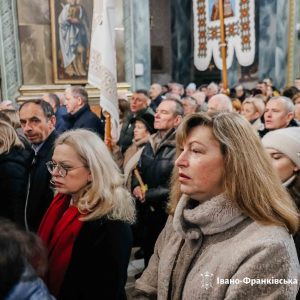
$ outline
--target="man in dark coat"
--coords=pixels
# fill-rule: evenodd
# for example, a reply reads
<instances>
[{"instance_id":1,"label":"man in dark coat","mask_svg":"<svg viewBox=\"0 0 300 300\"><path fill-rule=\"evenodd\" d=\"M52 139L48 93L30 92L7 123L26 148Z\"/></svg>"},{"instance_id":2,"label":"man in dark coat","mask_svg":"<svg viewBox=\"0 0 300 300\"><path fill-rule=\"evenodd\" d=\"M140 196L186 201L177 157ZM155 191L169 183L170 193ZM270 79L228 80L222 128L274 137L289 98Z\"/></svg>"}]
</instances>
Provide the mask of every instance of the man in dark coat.
<instances>
[{"instance_id":1,"label":"man in dark coat","mask_svg":"<svg viewBox=\"0 0 300 300\"><path fill-rule=\"evenodd\" d=\"M59 97L55 94L51 93L47 93L45 94L44 94L42 99L49 103L52 107L56 118L56 122L55 129L57 133L62 133L65 129L65 122L63 118L67 113L66 107L65 106L61 106L60 103Z\"/></svg>"},{"instance_id":2,"label":"man in dark coat","mask_svg":"<svg viewBox=\"0 0 300 300\"><path fill-rule=\"evenodd\" d=\"M271 98L267 101L264 115L265 129L260 131L259 132L260 137L263 137L267 132L278 129L289 127L299 127L298 123L294 120L294 113L295 107L291 99L287 97L283 96L277 96Z\"/></svg>"},{"instance_id":3,"label":"man in dark coat","mask_svg":"<svg viewBox=\"0 0 300 300\"><path fill-rule=\"evenodd\" d=\"M87 92L84 87L78 86L71 86L66 89L65 94L65 103L67 110L68 114L63 117L65 121L66 126L65 130L71 129L84 128L92 131L96 133L100 136L103 136L103 130L104 132L103 125L99 118L96 114L92 112L88 103L88 96Z\"/></svg>"},{"instance_id":4,"label":"man in dark coat","mask_svg":"<svg viewBox=\"0 0 300 300\"><path fill-rule=\"evenodd\" d=\"M165 224L167 218L166 207L169 195L169 183L174 163L175 153L175 129L181 122L184 111L183 107L180 101L173 99L167 99L162 101L158 107L155 115L154 128L159 131L151 136L149 141L145 146L140 159L138 168L144 184L147 184L147 190L144 192L138 182L133 182L133 195L145 205L145 214L143 218L145 228L144 239L142 247L144 251L145 260L146 267L154 249L154 245L158 236Z\"/></svg>"},{"instance_id":5,"label":"man in dark coat","mask_svg":"<svg viewBox=\"0 0 300 300\"><path fill-rule=\"evenodd\" d=\"M151 102L150 106L153 110L155 112L157 108L163 99L161 95L162 91L162 87L161 85L157 83L153 83L150 88L149 93L149 97L150 95Z\"/></svg>"},{"instance_id":6,"label":"man in dark coat","mask_svg":"<svg viewBox=\"0 0 300 300\"><path fill-rule=\"evenodd\" d=\"M131 113L127 117L124 122L120 133L120 137L118 141L119 146L123 154L133 142L134 132L133 134L136 118L137 116L141 116L146 113L154 115L153 110L149 107L150 100L148 96L148 92L145 90L138 90L134 92L130 101L130 107Z\"/></svg>"},{"instance_id":7,"label":"man in dark coat","mask_svg":"<svg viewBox=\"0 0 300 300\"><path fill-rule=\"evenodd\" d=\"M25 135L31 144L32 147L30 165L30 175L27 188L27 195L23 213L25 226L27 230L37 232L41 220L45 212L49 206L53 198L53 190L50 186L50 182L51 176L46 167L46 162L50 161L52 158L54 142L56 137L55 127L56 119L51 105L43 100L40 99L36 100L30 100L25 102L21 105L19 110L22 129Z\"/></svg>"}]
</instances>

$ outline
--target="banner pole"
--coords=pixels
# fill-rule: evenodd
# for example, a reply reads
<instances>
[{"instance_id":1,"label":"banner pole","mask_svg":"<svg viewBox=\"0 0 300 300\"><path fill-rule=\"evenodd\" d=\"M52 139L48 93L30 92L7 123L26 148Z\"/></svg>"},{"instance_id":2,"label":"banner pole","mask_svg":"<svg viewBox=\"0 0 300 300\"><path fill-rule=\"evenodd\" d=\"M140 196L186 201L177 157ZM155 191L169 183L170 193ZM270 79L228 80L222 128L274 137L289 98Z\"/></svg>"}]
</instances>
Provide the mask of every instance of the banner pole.
<instances>
[{"instance_id":1,"label":"banner pole","mask_svg":"<svg viewBox=\"0 0 300 300\"><path fill-rule=\"evenodd\" d=\"M226 55L227 57L227 46L225 38L225 32L224 13L224 0L219 0L219 6L220 26L220 45L219 45L221 53L222 63L222 76L223 88L226 93L227 95L228 93L227 72Z\"/></svg>"},{"instance_id":2,"label":"banner pole","mask_svg":"<svg viewBox=\"0 0 300 300\"><path fill-rule=\"evenodd\" d=\"M109 150L112 151L112 144L111 127L111 117L110 113L106 112L105 113L105 139L104 139Z\"/></svg>"}]
</instances>

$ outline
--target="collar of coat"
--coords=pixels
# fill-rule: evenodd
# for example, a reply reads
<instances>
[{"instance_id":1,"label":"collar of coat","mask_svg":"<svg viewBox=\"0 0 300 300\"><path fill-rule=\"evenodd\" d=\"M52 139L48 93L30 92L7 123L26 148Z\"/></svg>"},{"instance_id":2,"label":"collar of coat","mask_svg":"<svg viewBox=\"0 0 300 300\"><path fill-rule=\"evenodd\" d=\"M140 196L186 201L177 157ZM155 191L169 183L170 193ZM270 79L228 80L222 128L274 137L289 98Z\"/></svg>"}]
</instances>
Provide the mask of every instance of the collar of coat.
<instances>
[{"instance_id":1,"label":"collar of coat","mask_svg":"<svg viewBox=\"0 0 300 300\"><path fill-rule=\"evenodd\" d=\"M160 148L164 146L169 146L174 147L176 146L175 137L176 132L174 131L177 129L173 128L172 127L166 134L161 137L161 133L159 131L150 136L149 141L154 152L155 152Z\"/></svg>"},{"instance_id":2,"label":"collar of coat","mask_svg":"<svg viewBox=\"0 0 300 300\"><path fill-rule=\"evenodd\" d=\"M73 120L77 120L81 115L87 111L90 111L90 108L88 104L85 104L85 105L78 110L78 111L73 114L68 113L68 114L64 116L64 119Z\"/></svg>"},{"instance_id":3,"label":"collar of coat","mask_svg":"<svg viewBox=\"0 0 300 300\"><path fill-rule=\"evenodd\" d=\"M174 230L180 234L185 239L193 240L201 238L202 235L211 235L225 231L233 227L245 219L246 217L238 208L234 207L224 193L223 193L195 206L191 207L191 199L185 195L182 196L176 208L173 221Z\"/></svg>"}]
</instances>

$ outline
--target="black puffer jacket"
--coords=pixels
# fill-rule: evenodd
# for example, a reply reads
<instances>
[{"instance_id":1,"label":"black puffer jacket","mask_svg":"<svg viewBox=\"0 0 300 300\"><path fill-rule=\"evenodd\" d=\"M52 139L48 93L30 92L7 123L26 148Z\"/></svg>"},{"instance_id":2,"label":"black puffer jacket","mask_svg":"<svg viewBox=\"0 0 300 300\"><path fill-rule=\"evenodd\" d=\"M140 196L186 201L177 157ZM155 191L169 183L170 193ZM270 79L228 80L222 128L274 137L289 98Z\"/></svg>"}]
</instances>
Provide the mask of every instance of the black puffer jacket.
<instances>
[{"instance_id":1,"label":"black puffer jacket","mask_svg":"<svg viewBox=\"0 0 300 300\"><path fill-rule=\"evenodd\" d=\"M175 129L171 129L161 142L156 150L154 150L154 134L150 138L149 143L146 144L141 156L139 163L139 170L144 183L148 185L148 189L145 196L146 204L152 207L156 210L165 211L166 204L168 200L169 192L169 182L174 163L175 153L176 152L175 145ZM138 185L136 181L134 185Z\"/></svg>"},{"instance_id":2,"label":"black puffer jacket","mask_svg":"<svg viewBox=\"0 0 300 300\"><path fill-rule=\"evenodd\" d=\"M139 163L139 169L144 183L149 187L145 194L145 202L141 204L141 210L138 216L143 237L142 236L141 245L144 251L145 266L146 267L153 252L155 243L157 238L164 226L167 219L166 206L169 196L169 183L174 163L175 153L175 130L171 129L159 144L155 145L154 141L156 140L158 133L150 137L150 141L146 144L141 156ZM138 185L135 181L134 185Z\"/></svg>"},{"instance_id":3,"label":"black puffer jacket","mask_svg":"<svg viewBox=\"0 0 300 300\"><path fill-rule=\"evenodd\" d=\"M9 153L1 154L0 159L0 216L7 218L21 225L22 225L22 212L25 204L27 181L28 183L28 170L27 166L28 164L29 156L27 152L21 148L13 147Z\"/></svg>"}]
</instances>

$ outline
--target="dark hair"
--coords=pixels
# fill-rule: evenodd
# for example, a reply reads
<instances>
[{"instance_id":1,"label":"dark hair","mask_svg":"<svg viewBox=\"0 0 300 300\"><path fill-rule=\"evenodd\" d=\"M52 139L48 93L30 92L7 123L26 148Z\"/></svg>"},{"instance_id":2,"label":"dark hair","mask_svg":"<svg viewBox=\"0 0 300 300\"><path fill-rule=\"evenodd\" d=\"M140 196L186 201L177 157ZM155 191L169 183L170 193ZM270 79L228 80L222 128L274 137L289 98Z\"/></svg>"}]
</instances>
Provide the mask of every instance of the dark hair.
<instances>
[{"instance_id":1,"label":"dark hair","mask_svg":"<svg viewBox=\"0 0 300 300\"><path fill-rule=\"evenodd\" d=\"M120 113L119 114L120 120L124 120L126 118L130 111L130 106L128 101L124 99L118 99L118 104Z\"/></svg>"},{"instance_id":2,"label":"dark hair","mask_svg":"<svg viewBox=\"0 0 300 300\"><path fill-rule=\"evenodd\" d=\"M30 99L32 100L28 100L22 103L19 109L19 113L20 112L22 108L28 104L32 103L33 104L40 106L43 112L45 117L48 119L54 115L54 113L53 109L50 104L42 99Z\"/></svg>"},{"instance_id":3,"label":"dark hair","mask_svg":"<svg viewBox=\"0 0 300 300\"><path fill-rule=\"evenodd\" d=\"M149 98L148 91L144 89L139 89L134 92L135 93L139 94L143 94L148 98Z\"/></svg>"},{"instance_id":4,"label":"dark hair","mask_svg":"<svg viewBox=\"0 0 300 300\"><path fill-rule=\"evenodd\" d=\"M260 89L254 88L251 90L251 95L254 96L263 94L262 93L262 91Z\"/></svg>"},{"instance_id":5,"label":"dark hair","mask_svg":"<svg viewBox=\"0 0 300 300\"><path fill-rule=\"evenodd\" d=\"M54 105L56 109L60 107L60 102L59 98L56 94L52 93L47 94L47 96L53 101L55 105Z\"/></svg>"},{"instance_id":6,"label":"dark hair","mask_svg":"<svg viewBox=\"0 0 300 300\"><path fill-rule=\"evenodd\" d=\"M9 290L18 282L27 264L30 264L36 272L37 276L44 276L47 268L47 256L46 251L39 237L33 233L22 230L14 223L4 218L0 217L0 299L4 299Z\"/></svg>"},{"instance_id":7,"label":"dark hair","mask_svg":"<svg viewBox=\"0 0 300 300\"><path fill-rule=\"evenodd\" d=\"M4 299L13 286L18 282L23 272L25 265L25 263L23 259L22 254L21 248L18 242L13 238L7 235L0 235L0 291L0 299Z\"/></svg>"},{"instance_id":8,"label":"dark hair","mask_svg":"<svg viewBox=\"0 0 300 300\"><path fill-rule=\"evenodd\" d=\"M291 99L296 95L294 94L296 94L300 91L294 86L289 86L291 87L286 87L283 92L282 95Z\"/></svg>"}]
</instances>

